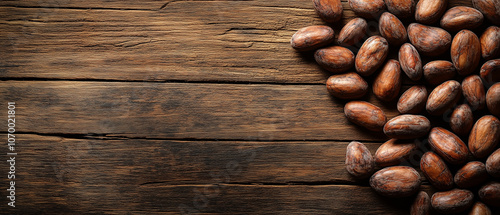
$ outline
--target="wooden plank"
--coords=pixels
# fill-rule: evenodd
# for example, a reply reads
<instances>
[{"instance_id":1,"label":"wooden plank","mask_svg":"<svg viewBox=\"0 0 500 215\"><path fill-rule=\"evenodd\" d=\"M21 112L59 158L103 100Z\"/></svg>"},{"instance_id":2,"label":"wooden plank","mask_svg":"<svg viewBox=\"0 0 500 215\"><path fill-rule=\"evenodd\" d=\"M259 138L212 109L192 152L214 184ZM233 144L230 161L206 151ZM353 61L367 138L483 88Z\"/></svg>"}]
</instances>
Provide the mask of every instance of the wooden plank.
<instances>
[{"instance_id":1,"label":"wooden plank","mask_svg":"<svg viewBox=\"0 0 500 215\"><path fill-rule=\"evenodd\" d=\"M51 8L57 9L66 8L98 9L102 9L131 10L168 10L173 5L191 1L196 2L222 2L229 5L239 4L243 1L244 4L257 5L261 5L273 7L279 7L302 8L313 9L312 3L307 0L299 0L277 1L272 2L261 0L144 0L139 2L132 0L87 0L89 1L81 0L25 0L21 1L11 0L4 0L0 2L0 6L34 7ZM347 0L342 0L343 3L347 3Z\"/></svg>"},{"instance_id":2,"label":"wooden plank","mask_svg":"<svg viewBox=\"0 0 500 215\"><path fill-rule=\"evenodd\" d=\"M212 84L152 83L130 82L83 82L61 81L7 81L0 83L0 93L6 101L16 101L19 121L16 125L19 132L81 134L93 133L115 136L182 139L186 138L203 139L277 140L372 140L381 141L387 139L382 133L370 132L347 121L343 113L343 101L332 98L323 85ZM380 106L390 118L398 114L394 104L382 104L373 97L367 99ZM6 124L1 124L0 130L6 130Z\"/></svg>"},{"instance_id":3,"label":"wooden plank","mask_svg":"<svg viewBox=\"0 0 500 215\"><path fill-rule=\"evenodd\" d=\"M335 183L352 181L347 175L343 164L346 142L261 142L173 141L126 139L118 140L79 139L23 134L17 134L16 180L17 212L21 214L47 212L70 213L74 214L104 212L111 214L138 213L142 212L175 213L189 208L208 213L261 213L265 212L282 213L335 213L358 214L370 208L368 214L378 214L382 212L390 214L400 214L407 209L407 201L402 201L404 207L388 199L381 198L366 187L366 180L356 182L365 186L351 185L335 185ZM379 144L368 142L368 146L373 153ZM207 200L206 205L200 206L199 198ZM6 204L2 204L0 208L6 208ZM1 166L7 168L5 161ZM5 148L1 148L1 152L5 152Z\"/></svg>"},{"instance_id":4,"label":"wooden plank","mask_svg":"<svg viewBox=\"0 0 500 215\"><path fill-rule=\"evenodd\" d=\"M74 214L191 214L354 214L408 214L410 199L388 199L380 197L368 187L345 185L301 186L293 185L284 186L276 185L173 185L153 185L141 186L135 185L119 186L111 184L99 184L71 182L64 183L36 182L27 181L19 185L18 198L16 212L23 214L51 214L55 213ZM2 203L0 207L3 211L13 211Z\"/></svg>"},{"instance_id":5,"label":"wooden plank","mask_svg":"<svg viewBox=\"0 0 500 215\"><path fill-rule=\"evenodd\" d=\"M177 4L190 1L197 2L216 2L220 1L229 4L239 4L243 1L245 4L270 6L270 7L299 8L303 8L312 9L313 7L311 2L307 0L270 1L260 0L167 0L163 1L159 0L144 0L139 2L132 0L25 0L21 1L13 0L4 0L0 2L0 6L36 7L47 8L52 8L56 9L61 8L71 8L94 9L98 9L102 8L106 9L127 10L125 9L135 10L163 10L161 9L167 10L171 4ZM465 0L449 1L449 7L458 6L456 5L472 6L472 2ZM341 0L345 13L352 13L347 0Z\"/></svg>"},{"instance_id":6,"label":"wooden plank","mask_svg":"<svg viewBox=\"0 0 500 215\"><path fill-rule=\"evenodd\" d=\"M253 6L253 2L245 1L232 2L222 1L180 1L169 4L166 10L154 11L85 10L67 9L21 8L0 7L0 29L2 33L0 40L0 47L9 56L0 60L2 77L16 77L78 79L147 80L228 81L273 82L324 82L329 74L320 70L311 57L303 58L289 46L289 40L294 31L301 26L321 23L312 9L305 9L284 7Z\"/></svg>"},{"instance_id":7,"label":"wooden plank","mask_svg":"<svg viewBox=\"0 0 500 215\"><path fill-rule=\"evenodd\" d=\"M173 1L161 10L148 10L161 7L166 2L160 1L77 1L1 1L0 11L0 49L3 53L0 62L0 77L7 78L87 79L156 81L171 80L196 81L220 81L298 83L324 83L330 73L323 70L315 63L311 53L301 54L293 50L289 44L289 39L297 29L309 25L324 24L317 16L310 1L297 0L293 1ZM346 1L343 1L345 23L354 16ZM149 9L147 10L119 10L115 8L130 8ZM460 0L449 4L465 3L469 6L470 1ZM371 20L374 31L376 33L377 23ZM338 33L341 24L334 25ZM104 9L86 9L99 6ZM23 6L25 7L12 7L4 5ZM391 56L396 56L397 48Z\"/></svg>"},{"instance_id":8,"label":"wooden plank","mask_svg":"<svg viewBox=\"0 0 500 215\"><path fill-rule=\"evenodd\" d=\"M16 179L17 214L59 213L74 214L95 213L118 214L133 213L164 214L184 212L220 213L224 214L245 213L271 213L357 214L407 214L410 199L389 199L378 196L366 184L366 180L358 181L351 185L343 185L335 183L348 183L349 178L337 178L346 176L341 160L347 143L331 142L295 142L177 141L126 139L118 140L78 139L26 134L17 134ZM435 192L429 185L422 185L422 189L431 194ZM368 148L373 152L379 144L367 143ZM0 204L2 211L12 211L4 204ZM6 153L5 148L0 148L0 153ZM7 168L8 163L2 163L2 167ZM3 184L8 182L3 178Z\"/></svg>"},{"instance_id":9,"label":"wooden plank","mask_svg":"<svg viewBox=\"0 0 500 215\"><path fill-rule=\"evenodd\" d=\"M127 139L104 140L98 139L78 139L26 134L17 134L17 149L20 153L20 161L17 167L22 170L25 179L37 178L41 180L60 182L84 181L90 176L99 176L92 179L93 183L118 185L160 183L172 185L191 184L233 183L246 184L254 183L277 184L347 184L364 183L350 177L345 169L345 150L349 142L290 142L216 141L184 141L162 140ZM366 142L367 147L374 153L380 144ZM39 175L40 171L48 174Z\"/></svg>"},{"instance_id":10,"label":"wooden plank","mask_svg":"<svg viewBox=\"0 0 500 215\"><path fill-rule=\"evenodd\" d=\"M25 0L21 1L11 0L4 0L0 2L0 6L32 7L36 7L50 9L74 8L91 9L100 9L105 8L105 9L128 10L158 10L164 5L172 1L147 0L143 1L129 1L109 0L105 1L101 0L88 0L90 1L74 0Z\"/></svg>"}]
</instances>

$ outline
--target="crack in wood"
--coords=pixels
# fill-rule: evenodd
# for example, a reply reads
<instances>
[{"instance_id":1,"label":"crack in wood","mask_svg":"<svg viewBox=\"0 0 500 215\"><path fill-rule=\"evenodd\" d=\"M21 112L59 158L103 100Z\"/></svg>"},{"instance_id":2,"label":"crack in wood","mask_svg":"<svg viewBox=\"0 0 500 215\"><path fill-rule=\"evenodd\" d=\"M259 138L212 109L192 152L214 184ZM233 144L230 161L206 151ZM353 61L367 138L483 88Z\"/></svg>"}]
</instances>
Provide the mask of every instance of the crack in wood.
<instances>
[{"instance_id":1,"label":"crack in wood","mask_svg":"<svg viewBox=\"0 0 500 215\"><path fill-rule=\"evenodd\" d=\"M224 32L218 35L224 35L229 33L233 31L242 31L246 34L260 34L264 35L268 34L264 32L263 33L253 32L244 32L247 31L277 31L284 30L284 29L286 26L286 24L283 25L277 28L264 28L246 27L232 27L228 29Z\"/></svg>"},{"instance_id":2,"label":"crack in wood","mask_svg":"<svg viewBox=\"0 0 500 215\"><path fill-rule=\"evenodd\" d=\"M289 10L291 9L292 10L303 10L313 12L312 16L313 15L315 15L315 12L313 7L309 8L294 6L281 6L271 5L267 5L265 6L258 6L260 7L269 8L273 8ZM309 17L311 16L310 14ZM311 5L312 7L312 4Z\"/></svg>"},{"instance_id":3,"label":"crack in wood","mask_svg":"<svg viewBox=\"0 0 500 215\"><path fill-rule=\"evenodd\" d=\"M24 19L10 19L5 21L10 22L25 22L44 23L82 23L86 22L91 23L100 22L104 22L102 21L91 20L85 19L76 19L58 20L49 20L51 21L45 20L39 20L23 18ZM23 27L29 27L31 26L23 25Z\"/></svg>"},{"instance_id":4,"label":"crack in wood","mask_svg":"<svg viewBox=\"0 0 500 215\"><path fill-rule=\"evenodd\" d=\"M176 2L220 2L233 1L237 2L238 1L244 1L249 2L254 0L172 0L167 2L160 7L159 10L161 10L165 8L170 4Z\"/></svg>"},{"instance_id":5,"label":"crack in wood","mask_svg":"<svg viewBox=\"0 0 500 215\"><path fill-rule=\"evenodd\" d=\"M20 131L16 134L22 135L25 134L42 136L51 137L56 137L70 139L79 139L86 140L84 139L104 140L102 141L111 140L123 140L127 139L140 140L180 141L196 141L205 142L209 141L220 142L263 142L261 143L270 142L324 142L340 142L347 143L351 141L339 139L300 139L302 140L294 139L282 139L276 140L268 139L270 140L256 139L228 139L219 138L215 139L211 138L161 138L155 137L155 138L143 136L137 136L134 134L127 136L127 134L100 133L50 133L32 132ZM374 140L364 141L367 143L383 143L386 141ZM0 132L0 134L7 134L7 132ZM302 183L300 182L289 182L292 183Z\"/></svg>"},{"instance_id":6,"label":"crack in wood","mask_svg":"<svg viewBox=\"0 0 500 215\"><path fill-rule=\"evenodd\" d=\"M171 0L173 1L169 1L162 5L159 9L160 10L161 10L167 7L168 5L169 4L178 0Z\"/></svg>"},{"instance_id":7,"label":"crack in wood","mask_svg":"<svg viewBox=\"0 0 500 215\"><path fill-rule=\"evenodd\" d=\"M89 8L83 7L60 7L40 6L31 6L13 5L1 5L0 7L5 7L20 8L24 8L31 9L29 8L46 9L57 9L76 10L105 10L124 11L156 11L154 10L143 9L135 8L121 8L101 7L87 7Z\"/></svg>"},{"instance_id":8,"label":"crack in wood","mask_svg":"<svg viewBox=\"0 0 500 215\"><path fill-rule=\"evenodd\" d=\"M150 40L142 41L128 40L122 41L115 43L99 43L87 45L83 45L80 47L85 47L89 48L96 47L104 47L109 46L125 48L132 48L141 45L167 41L168 40L158 40L148 39Z\"/></svg>"},{"instance_id":9,"label":"crack in wood","mask_svg":"<svg viewBox=\"0 0 500 215\"><path fill-rule=\"evenodd\" d=\"M222 80L214 81L200 81L178 80L174 79L170 80L134 80L112 79L98 79L76 78L72 79L66 78L60 78L62 79L54 78L50 78L28 77L0 77L0 81L64 81L87 82L121 82L128 83L126 82L153 83L174 83L197 84L223 84L246 85L250 84L255 85L324 85L324 83L302 82L266 82L244 81L226 81ZM238 68L247 68L251 69L260 67L245 66L229 65L225 65L221 68L227 67ZM268 69L273 69L272 67Z\"/></svg>"},{"instance_id":10,"label":"crack in wood","mask_svg":"<svg viewBox=\"0 0 500 215\"><path fill-rule=\"evenodd\" d=\"M234 186L330 186L328 185L338 186L345 185L349 186L366 187L370 186L366 183L358 183L350 181L344 180L333 180L329 181L299 181L277 182L258 182L260 181L252 182L232 182L220 183L198 184L168 184L172 181L155 181L147 182L139 184L139 186L156 186L158 185L163 186L167 185L168 186L204 186L211 185Z\"/></svg>"}]
</instances>

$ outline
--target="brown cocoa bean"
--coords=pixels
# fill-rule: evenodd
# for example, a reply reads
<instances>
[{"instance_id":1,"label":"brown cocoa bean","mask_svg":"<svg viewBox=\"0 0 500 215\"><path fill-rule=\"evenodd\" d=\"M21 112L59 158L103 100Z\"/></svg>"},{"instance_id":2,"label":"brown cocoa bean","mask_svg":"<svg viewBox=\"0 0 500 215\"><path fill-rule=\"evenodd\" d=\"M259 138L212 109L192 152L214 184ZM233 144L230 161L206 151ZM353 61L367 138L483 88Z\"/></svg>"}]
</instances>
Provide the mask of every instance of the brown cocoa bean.
<instances>
[{"instance_id":1,"label":"brown cocoa bean","mask_svg":"<svg viewBox=\"0 0 500 215\"><path fill-rule=\"evenodd\" d=\"M466 77L462 82L462 91L464 96L470 105L472 109L476 110L477 109L482 109L485 107L486 99L485 91L483 83L481 79L478 75L473 75Z\"/></svg>"},{"instance_id":2,"label":"brown cocoa bean","mask_svg":"<svg viewBox=\"0 0 500 215\"><path fill-rule=\"evenodd\" d=\"M425 192L424 191L420 191L414 200L411 206L410 213L410 215L428 215L430 211L431 204L429 195Z\"/></svg>"},{"instance_id":3,"label":"brown cocoa bean","mask_svg":"<svg viewBox=\"0 0 500 215\"><path fill-rule=\"evenodd\" d=\"M299 29L292 37L291 44L293 48L299 51L310 51L327 45L333 42L334 38L334 31L331 27L319 25L320 26L310 26Z\"/></svg>"},{"instance_id":4,"label":"brown cocoa bean","mask_svg":"<svg viewBox=\"0 0 500 215\"><path fill-rule=\"evenodd\" d=\"M380 167L384 167L398 165L405 159L407 159L410 155L416 148L416 144L411 142L407 142L399 141L396 139L390 139L379 147L376 152L374 156L375 163Z\"/></svg>"},{"instance_id":5,"label":"brown cocoa bean","mask_svg":"<svg viewBox=\"0 0 500 215\"><path fill-rule=\"evenodd\" d=\"M486 166L482 162L476 161L472 161L463 166L462 168L457 171L454 177L454 181L457 186L461 188L470 188L475 187L480 185L487 180L488 180L488 174L486 170Z\"/></svg>"},{"instance_id":6,"label":"brown cocoa bean","mask_svg":"<svg viewBox=\"0 0 500 215\"><path fill-rule=\"evenodd\" d=\"M421 54L428 56L436 56L440 55L449 50L451 44L452 38L450 34L446 31L440 28L428 26L416 23L413 23L408 26L408 36L410 41Z\"/></svg>"},{"instance_id":7,"label":"brown cocoa bean","mask_svg":"<svg viewBox=\"0 0 500 215\"><path fill-rule=\"evenodd\" d=\"M486 97L486 101L488 109L490 112L492 114L498 117L500 117L500 83L497 83L492 86L491 86L487 92Z\"/></svg>"},{"instance_id":8,"label":"brown cocoa bean","mask_svg":"<svg viewBox=\"0 0 500 215\"><path fill-rule=\"evenodd\" d=\"M354 59L355 55L349 49L339 46L330 46L332 47L322 48L317 50L314 55L316 62L321 66L327 70L334 73L341 73L346 71L352 68L354 64Z\"/></svg>"},{"instance_id":9,"label":"brown cocoa bean","mask_svg":"<svg viewBox=\"0 0 500 215\"><path fill-rule=\"evenodd\" d=\"M390 44L398 46L402 44L407 41L408 38L406 29L402 22L394 15L388 12L384 12L381 16L379 20L379 31L380 33Z\"/></svg>"},{"instance_id":10,"label":"brown cocoa bean","mask_svg":"<svg viewBox=\"0 0 500 215\"><path fill-rule=\"evenodd\" d=\"M467 75L473 72L478 67L481 56L481 47L479 39L472 31L468 30L462 30L456 34L452 42L451 49L451 58L454 65L460 75Z\"/></svg>"},{"instance_id":11,"label":"brown cocoa bean","mask_svg":"<svg viewBox=\"0 0 500 215\"><path fill-rule=\"evenodd\" d=\"M415 10L416 5L415 0L385 0L385 3L389 12L400 18L408 18L412 16Z\"/></svg>"},{"instance_id":12,"label":"brown cocoa bean","mask_svg":"<svg viewBox=\"0 0 500 215\"><path fill-rule=\"evenodd\" d=\"M359 98L363 96L367 93L368 89L368 85L366 81L360 76L357 73L351 72L350 73L340 74L331 76L326 82L327 88L331 95L338 98L343 99L354 99Z\"/></svg>"},{"instance_id":13,"label":"brown cocoa bean","mask_svg":"<svg viewBox=\"0 0 500 215\"><path fill-rule=\"evenodd\" d=\"M316 11L318 14L325 22L332 23L338 22L342 17L343 12L343 8L340 0L312 0Z\"/></svg>"},{"instance_id":14,"label":"brown cocoa bean","mask_svg":"<svg viewBox=\"0 0 500 215\"><path fill-rule=\"evenodd\" d=\"M381 13L386 9L386 6L384 0L348 0L351 9L359 16L365 18L378 18Z\"/></svg>"},{"instance_id":15,"label":"brown cocoa bean","mask_svg":"<svg viewBox=\"0 0 500 215\"><path fill-rule=\"evenodd\" d=\"M399 60L401 64L401 68L410 79L416 81L420 79L422 77L423 73L422 61L418 52L414 46L409 43L404 43L401 47L398 54Z\"/></svg>"},{"instance_id":16,"label":"brown cocoa bean","mask_svg":"<svg viewBox=\"0 0 500 215\"><path fill-rule=\"evenodd\" d=\"M469 140L468 144L470 152L477 158L484 158L491 154L497 145L500 139L500 121L495 117L491 115L487 115L482 117L475 123L469 136Z\"/></svg>"},{"instance_id":17,"label":"brown cocoa bean","mask_svg":"<svg viewBox=\"0 0 500 215\"><path fill-rule=\"evenodd\" d=\"M471 30L476 28L480 26L483 22L484 18L483 14L478 10L474 8L463 6L458 6L451 8L445 12L442 18L440 23L441 27L449 31L453 31L455 32L463 29L467 29Z\"/></svg>"},{"instance_id":18,"label":"brown cocoa bean","mask_svg":"<svg viewBox=\"0 0 500 215\"><path fill-rule=\"evenodd\" d=\"M480 71L480 75L484 82L487 86L490 86L496 83L496 82L500 82L500 59L493 59L495 60L490 60L483 64Z\"/></svg>"},{"instance_id":19,"label":"brown cocoa bean","mask_svg":"<svg viewBox=\"0 0 500 215\"><path fill-rule=\"evenodd\" d=\"M500 182L493 182L495 181L485 184L487 185L482 186L478 192L479 197L481 201L490 206L495 207L500 207Z\"/></svg>"},{"instance_id":20,"label":"brown cocoa bean","mask_svg":"<svg viewBox=\"0 0 500 215\"><path fill-rule=\"evenodd\" d=\"M345 105L344 110L345 115L348 120L353 123L366 128L372 131L381 131L383 127L387 120L385 113L378 107L370 103L362 101L351 101Z\"/></svg>"},{"instance_id":21,"label":"brown cocoa bean","mask_svg":"<svg viewBox=\"0 0 500 215\"><path fill-rule=\"evenodd\" d=\"M431 199L431 204L433 208L437 211L441 213L448 214L454 214L462 212L468 210L472 206L474 197L473 193L467 190L458 189L454 189L449 191L439 192L434 193Z\"/></svg>"},{"instance_id":22,"label":"brown cocoa bean","mask_svg":"<svg viewBox=\"0 0 500 215\"><path fill-rule=\"evenodd\" d=\"M452 164L460 164L465 162L467 158L469 151L467 147L463 141L457 136L451 132L443 128L439 127L434 127L430 132L428 141L432 149L446 161Z\"/></svg>"},{"instance_id":23,"label":"brown cocoa bean","mask_svg":"<svg viewBox=\"0 0 500 215\"><path fill-rule=\"evenodd\" d=\"M402 197L406 197L414 195L419 190L421 182L420 176L418 172L414 169L410 167L404 166L395 166L391 167L387 167L374 173L370 179L370 186L378 193L383 196L397 198Z\"/></svg>"},{"instance_id":24,"label":"brown cocoa bean","mask_svg":"<svg viewBox=\"0 0 500 215\"><path fill-rule=\"evenodd\" d=\"M442 60L438 60L436 61L432 61L426 64L423 68L423 74L425 78L426 82L432 85L438 85L442 83L455 77L456 73L456 69L453 64L452 62Z\"/></svg>"},{"instance_id":25,"label":"brown cocoa bean","mask_svg":"<svg viewBox=\"0 0 500 215\"><path fill-rule=\"evenodd\" d=\"M376 97L381 100L386 101L391 101L395 99L398 95L401 87L401 70L399 62L394 59L389 60L375 79L373 83L373 92Z\"/></svg>"},{"instance_id":26,"label":"brown cocoa bean","mask_svg":"<svg viewBox=\"0 0 500 215\"><path fill-rule=\"evenodd\" d=\"M472 0L472 3L474 7L483 13L485 17L491 21L494 25L500 25L500 2L497 0Z\"/></svg>"},{"instance_id":27,"label":"brown cocoa bean","mask_svg":"<svg viewBox=\"0 0 500 215\"><path fill-rule=\"evenodd\" d=\"M461 87L459 82L453 80L449 80L436 87L430 94L427 101L426 106L426 111L432 115L441 115L454 106L460 98L461 91Z\"/></svg>"},{"instance_id":28,"label":"brown cocoa bean","mask_svg":"<svg viewBox=\"0 0 500 215\"><path fill-rule=\"evenodd\" d=\"M362 39L366 36L368 27L366 20L362 18L354 18L345 25L341 30L338 37L338 44L344 46L352 46L362 41Z\"/></svg>"},{"instance_id":29,"label":"brown cocoa bean","mask_svg":"<svg viewBox=\"0 0 500 215\"><path fill-rule=\"evenodd\" d=\"M356 70L360 75L364 76L368 76L374 73L384 62L388 54L389 46L387 41L385 38L378 36L372 36L366 40L358 52L355 59L355 66Z\"/></svg>"},{"instance_id":30,"label":"brown cocoa bean","mask_svg":"<svg viewBox=\"0 0 500 215\"><path fill-rule=\"evenodd\" d=\"M453 177L451 172L448 168L446 164L438 155L431 151L425 153L422 157L420 161L420 168L425 176L434 187L439 190L448 190L453 188Z\"/></svg>"},{"instance_id":31,"label":"brown cocoa bean","mask_svg":"<svg viewBox=\"0 0 500 215\"><path fill-rule=\"evenodd\" d=\"M387 136L391 138L402 139L412 139L424 136L429 132L430 126L430 121L426 117L419 115L415 115L406 114L395 117L387 122L384 126L384 132Z\"/></svg>"},{"instance_id":32,"label":"brown cocoa bean","mask_svg":"<svg viewBox=\"0 0 500 215\"><path fill-rule=\"evenodd\" d=\"M489 26L484 32L481 36L480 39L482 56L485 60L489 60L494 59L500 57L500 27L494 26Z\"/></svg>"},{"instance_id":33,"label":"brown cocoa bean","mask_svg":"<svg viewBox=\"0 0 500 215\"><path fill-rule=\"evenodd\" d=\"M346 167L347 172L356 178L360 179L369 177L373 173L374 169L374 161L372 156L370 152L365 145L361 143L356 141L352 141L347 147L346 154L346 159L345 163Z\"/></svg>"},{"instance_id":34,"label":"brown cocoa bean","mask_svg":"<svg viewBox=\"0 0 500 215\"><path fill-rule=\"evenodd\" d=\"M458 106L457 106L450 116L450 126L453 132L458 135L464 137L468 136L468 135L472 128L474 124L474 120L472 111L468 104L463 104Z\"/></svg>"},{"instance_id":35,"label":"brown cocoa bean","mask_svg":"<svg viewBox=\"0 0 500 215\"><path fill-rule=\"evenodd\" d=\"M397 107L398 111L403 114L417 114L421 112L425 107L428 96L427 90L426 90L425 86L418 85L410 88L402 94L399 100L398 99Z\"/></svg>"},{"instance_id":36,"label":"brown cocoa bean","mask_svg":"<svg viewBox=\"0 0 500 215\"><path fill-rule=\"evenodd\" d=\"M432 24L438 21L441 17L447 8L448 2L447 0L419 0L416 6L415 17L415 18L419 23L428 24Z\"/></svg>"},{"instance_id":37,"label":"brown cocoa bean","mask_svg":"<svg viewBox=\"0 0 500 215\"><path fill-rule=\"evenodd\" d=\"M492 176L496 178L500 178L500 149L498 149L492 153L488 158L486 161L486 169L488 173Z\"/></svg>"},{"instance_id":38,"label":"brown cocoa bean","mask_svg":"<svg viewBox=\"0 0 500 215\"><path fill-rule=\"evenodd\" d=\"M492 214L490 209L484 204L480 202L476 202L472 207L472 208L468 215L490 215Z\"/></svg>"}]
</instances>

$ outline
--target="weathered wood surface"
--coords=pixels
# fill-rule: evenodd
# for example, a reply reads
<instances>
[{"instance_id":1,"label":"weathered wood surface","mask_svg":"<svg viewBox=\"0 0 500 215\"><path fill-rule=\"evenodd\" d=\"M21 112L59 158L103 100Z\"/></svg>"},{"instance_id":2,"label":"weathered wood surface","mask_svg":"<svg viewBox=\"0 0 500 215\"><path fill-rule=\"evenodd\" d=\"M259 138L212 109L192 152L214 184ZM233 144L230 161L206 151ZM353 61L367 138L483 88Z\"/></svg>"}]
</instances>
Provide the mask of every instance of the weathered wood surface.
<instances>
[{"instance_id":1,"label":"weathered wood surface","mask_svg":"<svg viewBox=\"0 0 500 215\"><path fill-rule=\"evenodd\" d=\"M66 138L25 134L18 134L19 157L18 164L18 209L26 214L47 213L69 213L74 214L104 212L111 214L162 212L178 213L189 208L205 213L256 213L292 213L296 214L313 213L327 214L332 213L358 214L361 210L368 214L401 214L407 211L408 201L402 201L396 206L393 200L381 198L367 187L365 182L357 182L364 186L340 184L354 184L346 173L343 164L346 142L302 142L196 141L179 141L120 139L111 140ZM368 144L373 153L379 144ZM3 203L0 208L6 208Z\"/></svg>"},{"instance_id":2,"label":"weathered wood surface","mask_svg":"<svg viewBox=\"0 0 500 215\"><path fill-rule=\"evenodd\" d=\"M343 114L344 101L329 96L323 83L330 74L317 66L310 53L302 54L294 51L289 44L290 37L299 28L315 24L324 24L317 16L309 0L270 1L264 0L172 0L168 1L96 0L5 0L0 2L0 94L3 101L15 101L17 105L18 156L17 209L13 210L1 200L0 213L37 214L176 214L184 212L213 214L407 214L409 201L382 198L369 189L365 180L357 181L348 176L344 167L345 149L350 140L362 140L373 153L386 137L348 123ZM362 98L381 106L390 118L397 114L393 104L383 104L372 97ZM343 24L355 16L346 1L342 1L344 8ZM450 6L471 4L469 0L450 1ZM0 131L6 131L6 123L0 123ZM6 171L9 163L3 162L0 167ZM9 182L2 176L2 189ZM6 154L6 147L0 147L0 153ZM340 23L333 26L338 34ZM425 184L423 190L433 191Z\"/></svg>"},{"instance_id":3,"label":"weathered wood surface","mask_svg":"<svg viewBox=\"0 0 500 215\"><path fill-rule=\"evenodd\" d=\"M290 36L299 28L315 24L325 24L317 17L310 0L278 1L257 0L253 1L164 1L66 1L52 0L43 1L34 0L30 1L0 1L0 50L5 53L0 60L0 77L7 78L78 79L169 81L220 81L288 83L324 83L329 74L316 65L310 53L301 54L293 50L289 44ZM347 1L342 1L345 9L343 24L355 16L349 8ZM470 5L470 1L451 1L450 6L461 4ZM370 21L371 29L376 30L378 25L375 21ZM341 27L340 23L335 26L337 34Z\"/></svg>"},{"instance_id":4,"label":"weathered wood surface","mask_svg":"<svg viewBox=\"0 0 500 215\"><path fill-rule=\"evenodd\" d=\"M102 135L151 138L188 139L224 139L257 140L373 140L383 141L387 139L383 134L369 131L350 123L345 119L343 111L343 101L332 98L323 85L207 84L118 82L29 81L7 81L0 83L0 93L5 101L16 101L20 120L17 124L18 131L22 132L51 134L56 133L84 135L90 133ZM389 104L385 109L389 118L398 114ZM381 106L383 105L372 96L371 101ZM0 130L6 130L6 124L0 124Z\"/></svg>"},{"instance_id":5,"label":"weathered wood surface","mask_svg":"<svg viewBox=\"0 0 500 215\"><path fill-rule=\"evenodd\" d=\"M372 192L369 187L363 187L347 185L323 185L319 186L301 185L201 185L151 185L143 186L106 184L98 186L91 186L79 183L55 184L41 182L37 184L31 183L18 186L22 188L35 189L42 192L32 196L24 194L19 195L20 200L19 204L23 204L23 214L151 214L350 214L354 215L362 213L375 215L382 214L397 215L406 214L409 207L408 201L385 199ZM31 201L27 202L21 200L29 197ZM208 193L204 194L205 189Z\"/></svg>"},{"instance_id":6,"label":"weathered wood surface","mask_svg":"<svg viewBox=\"0 0 500 215\"><path fill-rule=\"evenodd\" d=\"M289 46L289 39L297 28L314 23L318 24L322 22L314 19L315 13L308 3L302 8L268 6L270 3L257 4L251 1L176 1L159 11L62 9L0 7L1 30L7 31L3 35L0 48L10 53L8 57L1 60L0 64L4 65L1 77L24 77L78 79L147 80L233 81L256 82L323 82L327 75L316 66L312 59L305 60ZM159 9L164 2L156 2L154 9Z\"/></svg>"},{"instance_id":7,"label":"weathered wood surface","mask_svg":"<svg viewBox=\"0 0 500 215\"><path fill-rule=\"evenodd\" d=\"M99 184L129 184L136 185L152 183L161 183L171 185L194 184L230 183L249 184L253 183L280 184L352 184L359 182L349 176L345 169L345 152L348 142L306 142L302 141L292 142L215 141L198 141L154 140L118 138L114 139L78 139L26 134L19 134L19 149L23 159L19 163L21 169L40 168L51 174L39 175L39 171L21 171L22 179L29 181L35 179L60 182L84 181L91 175L96 177L91 182ZM373 154L381 143L366 143Z\"/></svg>"}]
</instances>

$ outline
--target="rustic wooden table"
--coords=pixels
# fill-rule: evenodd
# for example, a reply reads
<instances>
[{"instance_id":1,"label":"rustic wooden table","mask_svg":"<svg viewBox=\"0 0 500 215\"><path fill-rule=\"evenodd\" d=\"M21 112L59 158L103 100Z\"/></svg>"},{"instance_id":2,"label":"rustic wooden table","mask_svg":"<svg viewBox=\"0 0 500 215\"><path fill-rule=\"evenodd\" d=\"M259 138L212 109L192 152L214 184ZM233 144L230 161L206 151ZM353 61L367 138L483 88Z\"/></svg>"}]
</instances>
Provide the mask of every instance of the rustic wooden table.
<instances>
[{"instance_id":1,"label":"rustic wooden table","mask_svg":"<svg viewBox=\"0 0 500 215\"><path fill-rule=\"evenodd\" d=\"M352 140L364 141L372 152L386 139L382 135L366 131L347 122L343 115L343 102L328 95L324 83L330 74L319 68L310 54L300 54L289 46L290 36L301 27L322 23L309 0L173 0L169 1L149 0L2 0L0 4L0 71L1 117L6 118L7 102L16 102L16 209L8 207L6 198L2 199L1 213L36 214L174 214L183 213L260 214L408 214L409 201L382 198L373 192L365 181L356 181L349 177L344 166L345 147ZM385 105L370 96L370 101L382 106L390 118L397 115L393 104ZM345 23L355 15L343 0ZM0 124L2 142L6 142L7 122ZM2 197L10 180L2 174ZM470 1L462 0L449 3L470 5ZM8 163L1 162L2 172L8 171ZM9 152L5 143L0 149L3 154ZM339 32L341 22L334 28Z\"/></svg>"}]
</instances>

